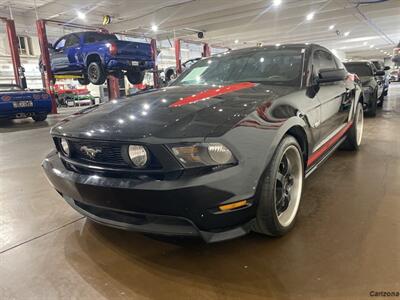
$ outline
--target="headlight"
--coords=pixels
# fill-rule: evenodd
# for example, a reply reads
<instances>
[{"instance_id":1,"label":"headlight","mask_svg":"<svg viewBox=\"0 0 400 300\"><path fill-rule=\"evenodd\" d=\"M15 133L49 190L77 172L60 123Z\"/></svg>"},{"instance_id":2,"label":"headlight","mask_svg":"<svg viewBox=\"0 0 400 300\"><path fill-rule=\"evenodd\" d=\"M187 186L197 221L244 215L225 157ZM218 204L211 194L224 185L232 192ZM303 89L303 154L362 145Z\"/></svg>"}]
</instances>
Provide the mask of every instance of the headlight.
<instances>
[{"instance_id":1,"label":"headlight","mask_svg":"<svg viewBox=\"0 0 400 300\"><path fill-rule=\"evenodd\" d=\"M188 168L206 166L221 165L237 163L231 152L227 147L220 143L199 143L199 144L176 146L172 146L172 152L184 166Z\"/></svg>"},{"instance_id":2,"label":"headlight","mask_svg":"<svg viewBox=\"0 0 400 300\"><path fill-rule=\"evenodd\" d=\"M128 151L129 157L135 167L140 168L144 168L148 163L148 153L146 149L142 146L134 145L130 145L128 149Z\"/></svg>"},{"instance_id":3,"label":"headlight","mask_svg":"<svg viewBox=\"0 0 400 300\"><path fill-rule=\"evenodd\" d=\"M66 156L70 156L70 152L69 145L66 139L62 138L60 142L60 145L63 152Z\"/></svg>"}]
</instances>

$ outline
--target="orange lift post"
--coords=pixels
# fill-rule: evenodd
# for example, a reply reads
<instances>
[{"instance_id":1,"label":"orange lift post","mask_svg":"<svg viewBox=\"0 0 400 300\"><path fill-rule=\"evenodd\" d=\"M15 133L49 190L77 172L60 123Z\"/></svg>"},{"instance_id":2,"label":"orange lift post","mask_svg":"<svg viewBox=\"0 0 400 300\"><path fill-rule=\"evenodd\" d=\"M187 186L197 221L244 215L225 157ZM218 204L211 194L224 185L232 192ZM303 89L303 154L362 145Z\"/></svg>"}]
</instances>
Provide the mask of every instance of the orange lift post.
<instances>
[{"instance_id":1,"label":"orange lift post","mask_svg":"<svg viewBox=\"0 0 400 300\"><path fill-rule=\"evenodd\" d=\"M27 88L26 79L24 75L24 70L21 64L20 56L19 52L18 39L16 32L14 20L0 17L1 20L3 20L6 26L6 30L9 44L10 51L13 67L14 76L16 84L22 88Z\"/></svg>"}]
</instances>

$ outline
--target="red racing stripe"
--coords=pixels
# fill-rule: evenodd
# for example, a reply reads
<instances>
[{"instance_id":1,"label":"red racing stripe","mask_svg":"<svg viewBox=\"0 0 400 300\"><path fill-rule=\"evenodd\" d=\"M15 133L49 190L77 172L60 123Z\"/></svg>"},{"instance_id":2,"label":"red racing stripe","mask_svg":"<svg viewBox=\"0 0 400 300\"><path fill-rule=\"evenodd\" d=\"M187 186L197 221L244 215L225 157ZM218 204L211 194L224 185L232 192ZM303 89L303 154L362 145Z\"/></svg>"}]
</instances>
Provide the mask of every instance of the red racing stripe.
<instances>
[{"instance_id":1,"label":"red racing stripe","mask_svg":"<svg viewBox=\"0 0 400 300\"><path fill-rule=\"evenodd\" d=\"M181 99L169 105L169 107L179 107L185 105L194 103L208 98L215 97L220 95L225 94L244 89L253 87L257 84L249 82L239 82L241 83L236 83L231 85L225 86L223 86L219 88L209 89L187 97Z\"/></svg>"},{"instance_id":2,"label":"red racing stripe","mask_svg":"<svg viewBox=\"0 0 400 300\"><path fill-rule=\"evenodd\" d=\"M317 160L330 148L343 137L343 136L351 126L353 122L349 122L348 124L335 135L318 149L318 150L311 154L307 162L307 167L309 167Z\"/></svg>"}]
</instances>

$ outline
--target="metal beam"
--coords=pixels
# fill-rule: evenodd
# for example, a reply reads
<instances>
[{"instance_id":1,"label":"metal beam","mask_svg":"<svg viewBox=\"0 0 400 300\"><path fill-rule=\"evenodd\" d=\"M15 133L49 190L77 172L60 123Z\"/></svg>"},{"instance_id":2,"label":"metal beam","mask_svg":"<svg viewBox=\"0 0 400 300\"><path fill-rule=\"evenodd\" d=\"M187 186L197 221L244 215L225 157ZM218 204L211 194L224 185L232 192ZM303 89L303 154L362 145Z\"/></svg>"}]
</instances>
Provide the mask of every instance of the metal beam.
<instances>
[{"instance_id":1,"label":"metal beam","mask_svg":"<svg viewBox=\"0 0 400 300\"><path fill-rule=\"evenodd\" d=\"M54 79L51 70L50 58L49 49L49 44L47 39L46 28L46 24L45 20L37 20L36 23L38 37L41 53L41 60L43 68L44 74L43 79L43 83L44 87L51 97L52 105L52 109L51 113L56 114L57 112L57 104L55 99L54 88Z\"/></svg>"}]
</instances>

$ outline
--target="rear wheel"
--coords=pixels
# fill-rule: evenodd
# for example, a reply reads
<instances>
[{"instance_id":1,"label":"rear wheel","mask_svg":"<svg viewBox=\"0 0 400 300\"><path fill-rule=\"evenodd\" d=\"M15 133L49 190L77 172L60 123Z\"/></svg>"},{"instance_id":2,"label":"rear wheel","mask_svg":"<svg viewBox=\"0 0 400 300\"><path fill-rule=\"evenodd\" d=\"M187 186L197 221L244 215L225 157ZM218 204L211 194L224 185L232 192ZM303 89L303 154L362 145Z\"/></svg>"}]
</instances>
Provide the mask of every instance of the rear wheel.
<instances>
[{"instance_id":1,"label":"rear wheel","mask_svg":"<svg viewBox=\"0 0 400 300\"><path fill-rule=\"evenodd\" d=\"M45 121L47 118L47 114L36 114L38 115L34 115L32 118L34 121L38 122Z\"/></svg>"},{"instance_id":2,"label":"rear wheel","mask_svg":"<svg viewBox=\"0 0 400 300\"><path fill-rule=\"evenodd\" d=\"M296 139L291 136L286 136L280 143L277 148L269 165L266 170L261 183L256 217L256 221L254 225L254 231L271 236L282 236L293 227L300 203L303 181L304 170L302 153Z\"/></svg>"},{"instance_id":3,"label":"rear wheel","mask_svg":"<svg viewBox=\"0 0 400 300\"><path fill-rule=\"evenodd\" d=\"M127 71L126 74L127 77L129 82L132 84L138 84L142 83L144 78L145 72L140 70L141 69L132 69L134 70Z\"/></svg>"},{"instance_id":4,"label":"rear wheel","mask_svg":"<svg viewBox=\"0 0 400 300\"><path fill-rule=\"evenodd\" d=\"M358 102L356 112L356 114L354 118L353 124L348 133L345 142L344 142L342 147L343 149L355 151L359 149L360 146L362 141L363 131L364 119L363 115L364 115L362 103Z\"/></svg>"},{"instance_id":5,"label":"rear wheel","mask_svg":"<svg viewBox=\"0 0 400 300\"><path fill-rule=\"evenodd\" d=\"M95 85L103 85L106 80L106 75L104 70L101 65L101 63L97 61L94 61L90 63L87 68L87 77L90 83L94 84Z\"/></svg>"}]
</instances>

